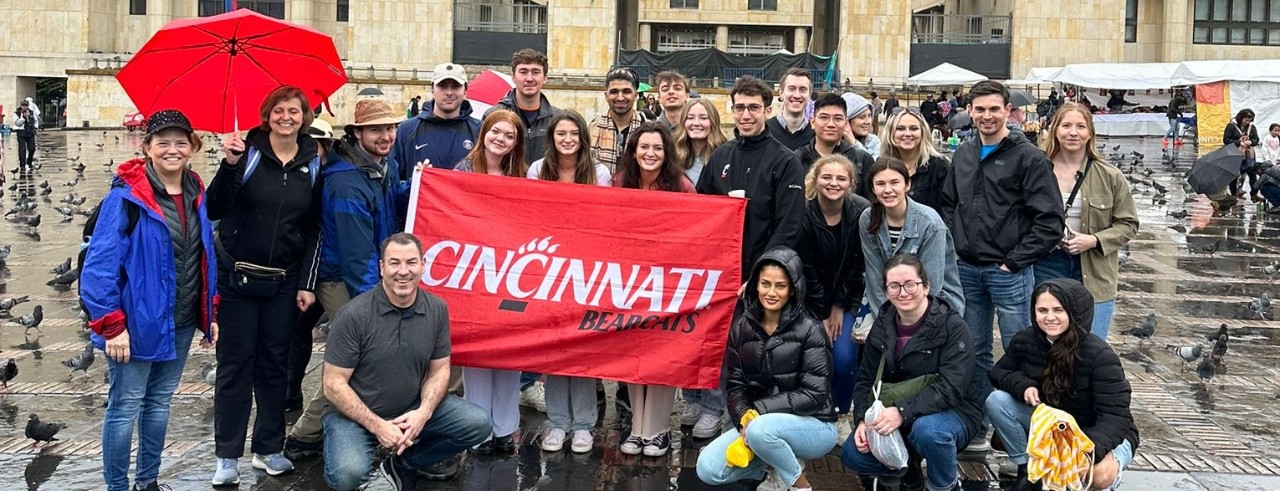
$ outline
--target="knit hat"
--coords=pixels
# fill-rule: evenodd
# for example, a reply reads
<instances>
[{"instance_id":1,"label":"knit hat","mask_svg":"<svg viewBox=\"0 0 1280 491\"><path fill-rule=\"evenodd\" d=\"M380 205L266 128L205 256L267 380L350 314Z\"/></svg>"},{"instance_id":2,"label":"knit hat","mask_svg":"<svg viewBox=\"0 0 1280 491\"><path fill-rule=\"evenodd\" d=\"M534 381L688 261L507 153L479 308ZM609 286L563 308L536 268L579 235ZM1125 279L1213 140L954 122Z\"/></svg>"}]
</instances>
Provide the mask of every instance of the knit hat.
<instances>
[{"instance_id":1,"label":"knit hat","mask_svg":"<svg viewBox=\"0 0 1280 491\"><path fill-rule=\"evenodd\" d=\"M845 101L847 107L846 112L846 117L851 119L865 110L869 110L871 105L869 101L857 94L848 91L841 96Z\"/></svg>"}]
</instances>

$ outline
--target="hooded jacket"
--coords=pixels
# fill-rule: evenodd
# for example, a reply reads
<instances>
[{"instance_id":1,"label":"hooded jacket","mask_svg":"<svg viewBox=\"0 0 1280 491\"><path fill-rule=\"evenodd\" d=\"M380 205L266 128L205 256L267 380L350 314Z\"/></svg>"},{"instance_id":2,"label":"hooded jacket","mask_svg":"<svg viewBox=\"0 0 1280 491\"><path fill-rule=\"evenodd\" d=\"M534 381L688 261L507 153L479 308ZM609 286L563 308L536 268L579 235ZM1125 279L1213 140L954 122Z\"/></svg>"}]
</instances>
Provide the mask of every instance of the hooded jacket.
<instances>
[{"instance_id":1,"label":"hooded jacket","mask_svg":"<svg viewBox=\"0 0 1280 491\"><path fill-rule=\"evenodd\" d=\"M1016 273L1033 264L1050 252L1062 238L1065 225L1063 202L1049 159L1019 131L1011 131L985 159L981 159L981 140L976 138L965 142L956 151L952 160L952 168L942 187L942 203L938 210L953 235L958 258L976 265L1003 264L1012 272Z\"/></svg>"},{"instance_id":2,"label":"hooded jacket","mask_svg":"<svg viewBox=\"0 0 1280 491\"><path fill-rule=\"evenodd\" d=\"M882 381L887 383L902 382L918 376L932 373L941 375L938 380L914 396L897 401L896 405L903 418L903 427L909 427L920 417L953 409L963 422L969 435L976 435L983 416L984 396L971 389L972 377L983 376L974 372L974 356L970 331L962 316L943 301L931 296L922 327L904 346L900 356L894 356L898 311L889 303L884 304L866 340L853 393L853 410L854 426L862 421L871 403L870 399L881 357L886 354Z\"/></svg>"},{"instance_id":3,"label":"hooded jacket","mask_svg":"<svg viewBox=\"0 0 1280 491\"><path fill-rule=\"evenodd\" d=\"M375 286L379 279L379 245L395 231L399 220L396 214L398 199L405 191L403 184L396 178L399 174L397 162L389 157L385 159L385 166L371 160L370 156L349 140L335 142L334 153L338 158L322 168L323 186L323 213L319 281L344 283L352 298Z\"/></svg>"},{"instance_id":4,"label":"hooded jacket","mask_svg":"<svg viewBox=\"0 0 1280 491\"><path fill-rule=\"evenodd\" d=\"M743 294L743 312L735 318L726 348L726 398L731 421L740 429L741 416L751 408L761 414L780 413L812 417L821 421L834 422L836 418L831 397L832 359L825 332L819 322L808 316L804 307L805 285L800 257L796 252L784 247L770 250L761 256L752 270L749 286L759 282L760 270L767 264L782 265L792 285L791 296L783 307L778 326L772 335L767 334L761 325L765 311L753 286Z\"/></svg>"},{"instance_id":5,"label":"hooded jacket","mask_svg":"<svg viewBox=\"0 0 1280 491\"><path fill-rule=\"evenodd\" d=\"M496 106L486 111L486 117L495 110L502 109L513 111L525 124L526 128L525 152L526 166L534 161L545 156L546 144L551 129L550 124L551 120L559 110L550 104L544 93L539 92L540 102L537 114L531 121L526 118L524 114L516 104L516 89L513 88L509 93L500 100ZM454 162L460 161L460 158Z\"/></svg>"},{"instance_id":6,"label":"hooded jacket","mask_svg":"<svg viewBox=\"0 0 1280 491\"><path fill-rule=\"evenodd\" d=\"M208 207L210 220L219 220L219 240L226 255L221 262L225 272L238 261L287 270L290 278L297 278L296 289L314 291L319 261L318 251L322 212L321 182L318 176L311 176L309 162L318 157L316 141L307 135L299 135L297 153L291 162L282 163L272 149L268 132L255 128L247 132L246 146L260 151L261 159L247 182L243 180L248 153L234 166L228 165L224 159L208 189Z\"/></svg>"},{"instance_id":7,"label":"hooded jacket","mask_svg":"<svg viewBox=\"0 0 1280 491\"><path fill-rule=\"evenodd\" d=\"M1088 332L1092 324L1094 299L1080 282L1069 279L1052 279L1041 284L1063 304L1071 319L1071 329L1078 329L1081 335L1074 366L1075 375L1071 390L1056 407L1071 414L1096 447L1095 463L1100 461L1124 440L1128 440L1136 452L1139 445L1139 436L1130 410L1131 390L1119 358L1106 342ZM1019 402L1027 388L1040 387L1052 345L1042 329L1034 326L1017 332L1005 353L988 373L994 388L1009 393ZM1046 399L1041 388L1041 400ZM1034 319L1034 301L1031 312Z\"/></svg>"},{"instance_id":8,"label":"hooded jacket","mask_svg":"<svg viewBox=\"0 0 1280 491\"><path fill-rule=\"evenodd\" d=\"M865 264L858 223L859 218L870 205L863 197L852 194L845 198L842 204L840 236L835 236L828 225L817 198L807 200L805 226L800 253L803 259L807 292L805 298L805 305L814 318L821 320L829 318L833 306L838 306L848 313L858 307L864 290L863 278ZM826 277L834 278L833 282L827 284Z\"/></svg>"},{"instance_id":9,"label":"hooded jacket","mask_svg":"<svg viewBox=\"0 0 1280 491\"><path fill-rule=\"evenodd\" d=\"M417 162L429 159L433 168L450 169L465 156L479 141L480 121L471 117L473 110L470 101L463 100L457 116L450 118L441 118L433 113L435 101L430 101L425 104L421 113L402 122L398 127L396 140L390 156L397 162L401 163L399 177L403 182L409 180Z\"/></svg>"},{"instance_id":10,"label":"hooded jacket","mask_svg":"<svg viewBox=\"0 0 1280 491\"><path fill-rule=\"evenodd\" d=\"M97 349L104 349L106 340L128 330L131 360L146 362L168 361L176 358L175 317L181 295L195 296L198 313L198 328L210 339L210 324L216 320L217 279L215 251L202 182L196 172L188 171L184 181L184 198L190 195L194 200L190 205L197 213L188 216L188 222L199 229L198 273L189 281L181 281L173 231L177 216L173 202L166 197L158 197L148 177L144 159L134 159L120 165L109 192L100 205L99 217L87 250L80 280L80 294L90 321L91 341ZM131 231L126 206L136 206L141 212Z\"/></svg>"},{"instance_id":11,"label":"hooded jacket","mask_svg":"<svg viewBox=\"0 0 1280 491\"><path fill-rule=\"evenodd\" d=\"M735 139L720 146L713 152L699 179L696 188L699 194L725 195L734 190L744 190L748 201L744 222L741 266L744 276L758 257L766 251L781 246L795 250L799 248L804 222L804 170L795 154L764 131L754 137L740 137L735 130Z\"/></svg>"}]
</instances>

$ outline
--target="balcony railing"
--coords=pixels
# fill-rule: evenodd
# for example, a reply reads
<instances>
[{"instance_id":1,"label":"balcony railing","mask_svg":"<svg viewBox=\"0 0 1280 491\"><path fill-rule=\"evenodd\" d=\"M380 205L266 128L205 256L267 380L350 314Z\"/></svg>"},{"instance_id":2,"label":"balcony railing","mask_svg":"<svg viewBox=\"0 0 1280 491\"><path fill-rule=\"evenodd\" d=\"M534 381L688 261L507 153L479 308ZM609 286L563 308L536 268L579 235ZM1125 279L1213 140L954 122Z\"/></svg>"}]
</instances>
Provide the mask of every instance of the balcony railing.
<instances>
[{"instance_id":1,"label":"balcony railing","mask_svg":"<svg viewBox=\"0 0 1280 491\"><path fill-rule=\"evenodd\" d=\"M454 31L503 32L529 34L547 34L547 6L531 3L499 3L458 1L454 7Z\"/></svg>"},{"instance_id":2,"label":"balcony railing","mask_svg":"<svg viewBox=\"0 0 1280 491\"><path fill-rule=\"evenodd\" d=\"M912 18L912 44L1011 44L1011 16L956 15L936 14L914 14Z\"/></svg>"}]
</instances>

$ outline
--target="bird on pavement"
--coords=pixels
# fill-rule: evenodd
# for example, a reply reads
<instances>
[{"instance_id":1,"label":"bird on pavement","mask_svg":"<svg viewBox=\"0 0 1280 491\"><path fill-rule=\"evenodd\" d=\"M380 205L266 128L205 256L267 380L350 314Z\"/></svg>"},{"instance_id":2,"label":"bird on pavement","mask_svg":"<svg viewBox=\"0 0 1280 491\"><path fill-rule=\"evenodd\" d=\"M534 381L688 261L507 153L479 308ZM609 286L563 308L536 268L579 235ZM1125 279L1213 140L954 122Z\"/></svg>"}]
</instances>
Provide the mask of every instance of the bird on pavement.
<instances>
[{"instance_id":1,"label":"bird on pavement","mask_svg":"<svg viewBox=\"0 0 1280 491\"><path fill-rule=\"evenodd\" d=\"M1207 384L1210 383L1218 368L1217 364L1215 364L1210 356L1205 356L1200 362L1197 367L1197 373L1203 383Z\"/></svg>"},{"instance_id":2,"label":"bird on pavement","mask_svg":"<svg viewBox=\"0 0 1280 491\"><path fill-rule=\"evenodd\" d=\"M68 257L65 261L54 268L49 272L56 275L60 275L69 271L72 269L72 258Z\"/></svg>"},{"instance_id":3,"label":"bird on pavement","mask_svg":"<svg viewBox=\"0 0 1280 491\"><path fill-rule=\"evenodd\" d=\"M1139 346L1153 335L1157 324L1155 313L1149 313L1140 326L1123 331L1122 334L1134 336L1139 339Z\"/></svg>"},{"instance_id":4,"label":"bird on pavement","mask_svg":"<svg viewBox=\"0 0 1280 491\"><path fill-rule=\"evenodd\" d=\"M18 367L14 358L8 358L4 365L0 366L0 386L6 394L10 392L10 390L7 384L14 379L15 379L18 373Z\"/></svg>"},{"instance_id":5,"label":"bird on pavement","mask_svg":"<svg viewBox=\"0 0 1280 491\"><path fill-rule=\"evenodd\" d=\"M1212 343L1210 355L1218 365L1225 364L1224 358L1229 348L1228 344L1230 336L1227 330L1226 324L1222 324L1218 333L1211 337Z\"/></svg>"},{"instance_id":6,"label":"bird on pavement","mask_svg":"<svg viewBox=\"0 0 1280 491\"><path fill-rule=\"evenodd\" d=\"M1207 253L1212 256L1213 254L1219 250L1225 241L1225 238L1218 238L1215 242L1200 247L1200 251Z\"/></svg>"},{"instance_id":7,"label":"bird on pavement","mask_svg":"<svg viewBox=\"0 0 1280 491\"><path fill-rule=\"evenodd\" d=\"M1188 211L1184 209L1185 210L1172 211L1167 213L1167 215L1175 218L1180 220L1185 218L1189 215Z\"/></svg>"},{"instance_id":8,"label":"bird on pavement","mask_svg":"<svg viewBox=\"0 0 1280 491\"><path fill-rule=\"evenodd\" d=\"M4 298L6 299L0 299L0 313L8 314L9 311L14 307L24 302L29 301L29 295L23 295L23 296Z\"/></svg>"},{"instance_id":9,"label":"bird on pavement","mask_svg":"<svg viewBox=\"0 0 1280 491\"><path fill-rule=\"evenodd\" d=\"M1203 350L1202 346L1197 344L1192 346L1184 346L1166 345L1166 349L1177 356L1182 362L1184 372L1186 369L1188 364L1193 361L1199 359Z\"/></svg>"},{"instance_id":10,"label":"bird on pavement","mask_svg":"<svg viewBox=\"0 0 1280 491\"><path fill-rule=\"evenodd\" d=\"M39 226L41 222L41 214L36 214L35 216L26 220L25 223L28 227L35 228Z\"/></svg>"},{"instance_id":11,"label":"bird on pavement","mask_svg":"<svg viewBox=\"0 0 1280 491\"><path fill-rule=\"evenodd\" d=\"M86 344L85 349L71 358L63 362L63 366L71 369L70 375L73 376L76 371L81 371L87 374L87 370L92 366L95 360L95 356L94 349L92 344Z\"/></svg>"},{"instance_id":12,"label":"bird on pavement","mask_svg":"<svg viewBox=\"0 0 1280 491\"><path fill-rule=\"evenodd\" d=\"M217 367L209 361L205 361L201 363L201 377L209 386L214 386L216 381L216 375Z\"/></svg>"},{"instance_id":13,"label":"bird on pavement","mask_svg":"<svg viewBox=\"0 0 1280 491\"><path fill-rule=\"evenodd\" d=\"M77 272L73 269L57 276L46 283L48 286L52 286L56 288L66 288L73 284L78 278Z\"/></svg>"},{"instance_id":14,"label":"bird on pavement","mask_svg":"<svg viewBox=\"0 0 1280 491\"><path fill-rule=\"evenodd\" d=\"M58 440L55 436L60 430L64 429L68 426L63 423L45 423L41 421L37 414L31 413L25 429L25 437L34 441L32 447L36 447L42 442L50 444Z\"/></svg>"},{"instance_id":15,"label":"bird on pavement","mask_svg":"<svg viewBox=\"0 0 1280 491\"><path fill-rule=\"evenodd\" d=\"M34 308L32 313L14 319L15 322L23 326L28 330L33 329L38 329L43 319L43 305L36 305Z\"/></svg>"},{"instance_id":16,"label":"bird on pavement","mask_svg":"<svg viewBox=\"0 0 1280 491\"><path fill-rule=\"evenodd\" d=\"M1268 292L1263 292L1259 297L1250 301L1249 307L1253 312L1256 315L1261 319L1266 319L1265 315L1270 305L1271 300Z\"/></svg>"}]
</instances>

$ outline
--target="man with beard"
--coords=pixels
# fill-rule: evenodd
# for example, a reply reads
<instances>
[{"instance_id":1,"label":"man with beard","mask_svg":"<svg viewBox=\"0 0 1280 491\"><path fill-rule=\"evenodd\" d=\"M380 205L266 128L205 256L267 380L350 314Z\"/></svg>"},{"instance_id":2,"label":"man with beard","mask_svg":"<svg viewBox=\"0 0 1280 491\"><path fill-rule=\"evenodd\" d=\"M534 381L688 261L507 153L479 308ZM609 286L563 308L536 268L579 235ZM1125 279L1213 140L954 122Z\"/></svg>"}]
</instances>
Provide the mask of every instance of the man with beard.
<instances>
[{"instance_id":1,"label":"man with beard","mask_svg":"<svg viewBox=\"0 0 1280 491\"><path fill-rule=\"evenodd\" d=\"M480 121L472 117L472 105L466 99L468 83L465 67L452 63L442 63L435 67L432 82L432 100L424 104L422 112L400 124L391 156L400 166L400 180L409 180L415 164L429 165L439 169L452 169L474 146L478 138Z\"/></svg>"},{"instance_id":2,"label":"man with beard","mask_svg":"<svg viewBox=\"0 0 1280 491\"><path fill-rule=\"evenodd\" d=\"M611 70L606 76L606 89L605 94L609 109L592 120L590 127L590 139L598 162L605 165L611 172L616 172L616 164L624 150L628 134L645 122L644 116L636 110L639 83L635 73L625 67Z\"/></svg>"},{"instance_id":3,"label":"man with beard","mask_svg":"<svg viewBox=\"0 0 1280 491\"><path fill-rule=\"evenodd\" d=\"M675 130L683 125L683 121L678 121L685 104L689 99L688 81L684 76L675 71L663 71L656 75L655 79L657 86L659 102L663 109L663 116L656 119L674 134Z\"/></svg>"},{"instance_id":4,"label":"man with beard","mask_svg":"<svg viewBox=\"0 0 1280 491\"><path fill-rule=\"evenodd\" d=\"M767 132L789 149L797 150L813 141L814 135L806 114L811 97L812 75L807 69L793 67L786 71L781 81L783 111L775 118L769 119L767 123ZM771 105L772 101L766 101L766 105Z\"/></svg>"},{"instance_id":5,"label":"man with beard","mask_svg":"<svg viewBox=\"0 0 1280 491\"><path fill-rule=\"evenodd\" d=\"M1018 331L1031 325L1031 295L1034 284L1033 265L1059 244L1064 232L1064 202L1048 157L1019 131L1011 132L1005 125L1011 109L1008 88L998 82L984 81L975 84L970 92L968 109L980 137L965 142L955 151L951 171L942 187L942 204L938 210L953 236L958 259L957 264L965 301L964 318L971 331L974 346L976 373L987 373L993 366L993 315L997 320L1005 348ZM973 377L972 390L985 396L993 390L987 377ZM989 433L979 433L969 447L970 452L989 450Z\"/></svg>"},{"instance_id":6,"label":"man with beard","mask_svg":"<svg viewBox=\"0 0 1280 491\"><path fill-rule=\"evenodd\" d=\"M351 299L375 287L379 281L379 244L395 232L398 221L397 201L408 189L401 180L397 162L389 157L396 139L397 124L403 119L383 97L357 101L354 122L345 127L345 136L334 145L334 157L322 170L322 223L320 261L316 294L325 311L335 315ZM317 455L323 447L320 419L328 404L321 390L316 392L286 439L284 453L292 461Z\"/></svg>"}]
</instances>

